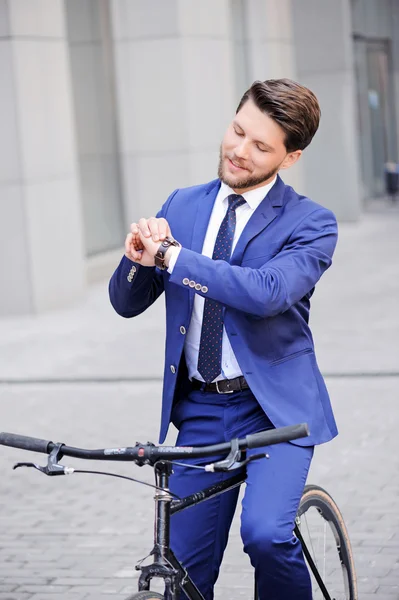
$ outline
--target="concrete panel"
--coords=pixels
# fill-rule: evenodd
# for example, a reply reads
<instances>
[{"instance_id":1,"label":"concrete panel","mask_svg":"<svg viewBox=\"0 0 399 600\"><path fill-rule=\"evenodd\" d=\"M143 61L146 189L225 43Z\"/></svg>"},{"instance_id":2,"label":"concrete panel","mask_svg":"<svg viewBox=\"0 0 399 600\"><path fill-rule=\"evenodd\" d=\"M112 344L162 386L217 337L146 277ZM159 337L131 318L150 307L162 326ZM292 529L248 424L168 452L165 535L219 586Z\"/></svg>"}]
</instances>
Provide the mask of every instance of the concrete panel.
<instances>
[{"instance_id":1,"label":"concrete panel","mask_svg":"<svg viewBox=\"0 0 399 600\"><path fill-rule=\"evenodd\" d=\"M394 106L399 107L399 4L395 2L392 6L392 28L393 32L392 51L393 75L393 84L394 102ZM398 145L399 146L399 111L396 111L396 126ZM398 151L399 154L399 147Z\"/></svg>"},{"instance_id":2,"label":"concrete panel","mask_svg":"<svg viewBox=\"0 0 399 600\"><path fill-rule=\"evenodd\" d=\"M181 41L169 39L116 44L116 52L117 88L120 141L122 153L140 153L159 152L182 149L186 144L186 135L185 118L186 110L184 92L185 85L182 72Z\"/></svg>"},{"instance_id":3,"label":"concrete panel","mask_svg":"<svg viewBox=\"0 0 399 600\"><path fill-rule=\"evenodd\" d=\"M87 154L97 153L100 148L103 153L111 153L114 148L113 120L110 114L110 97L111 91L104 76L102 48L99 44L88 44L70 47L71 71L74 84L73 88L76 129L80 153Z\"/></svg>"},{"instance_id":4,"label":"concrete panel","mask_svg":"<svg viewBox=\"0 0 399 600\"><path fill-rule=\"evenodd\" d=\"M120 205L119 172L119 167L116 163L116 158L112 155L81 157L79 162L80 172L81 195L84 213L85 235L85 247L88 255L113 248L119 243L124 230L122 221Z\"/></svg>"},{"instance_id":5,"label":"concrete panel","mask_svg":"<svg viewBox=\"0 0 399 600\"><path fill-rule=\"evenodd\" d=\"M352 16L352 25L354 33L369 37L382 38L390 38L392 34L392 11L397 3L391 0L368 0L365 2L351 2Z\"/></svg>"},{"instance_id":6,"label":"concrete panel","mask_svg":"<svg viewBox=\"0 0 399 600\"><path fill-rule=\"evenodd\" d=\"M66 49L63 42L18 40L14 46L18 117L20 125L20 138L24 176L28 179L44 179L62 174L71 174L74 170L74 147L72 107Z\"/></svg>"},{"instance_id":7,"label":"concrete panel","mask_svg":"<svg viewBox=\"0 0 399 600\"><path fill-rule=\"evenodd\" d=\"M189 167L190 181L191 185L195 185L202 184L217 178L217 173L219 158L219 148L215 149L211 149L191 152L188 157L189 163Z\"/></svg>"},{"instance_id":8,"label":"concrete panel","mask_svg":"<svg viewBox=\"0 0 399 600\"><path fill-rule=\"evenodd\" d=\"M278 78L288 78L295 79L296 71L294 61L294 52L293 45L289 42L277 40L271 41L250 43L248 50L250 58L251 81Z\"/></svg>"},{"instance_id":9,"label":"concrete panel","mask_svg":"<svg viewBox=\"0 0 399 600\"><path fill-rule=\"evenodd\" d=\"M302 72L318 72L335 71L345 69L352 69L351 54L350 50L352 43L350 27L350 16L346 0L336 0L332 2L328 0L301 0L301 2L292 2L294 26L294 34L297 64Z\"/></svg>"},{"instance_id":10,"label":"concrete panel","mask_svg":"<svg viewBox=\"0 0 399 600\"><path fill-rule=\"evenodd\" d=\"M20 185L0 185L0 279L1 283L0 304L0 316L12 315L31 312L32 308L30 261L29 245L26 235L23 190Z\"/></svg>"},{"instance_id":11,"label":"concrete panel","mask_svg":"<svg viewBox=\"0 0 399 600\"><path fill-rule=\"evenodd\" d=\"M8 37L10 34L9 13L8 0L0 0L0 37Z\"/></svg>"},{"instance_id":12,"label":"concrete panel","mask_svg":"<svg viewBox=\"0 0 399 600\"><path fill-rule=\"evenodd\" d=\"M114 40L129 40L149 38L153 39L160 38L175 37L178 33L177 6L177 0L151 0L151 2L147 2L140 0L112 0L111 9L113 18L114 36Z\"/></svg>"},{"instance_id":13,"label":"concrete panel","mask_svg":"<svg viewBox=\"0 0 399 600\"><path fill-rule=\"evenodd\" d=\"M225 129L233 117L238 100L235 93L233 66L233 59L230 42L222 40L191 38L183 40L184 79L185 109L187 117L188 141L190 149L202 150L211 147L218 148Z\"/></svg>"},{"instance_id":14,"label":"concrete panel","mask_svg":"<svg viewBox=\"0 0 399 600\"><path fill-rule=\"evenodd\" d=\"M316 201L333 210L339 219L346 220L355 220L359 216L360 206L358 154L356 144L354 120L354 98L352 73L340 73L312 74L301 78L301 82L314 91L321 105L322 116L319 130L311 144L305 151L302 159L305 175L305 187L304 192Z\"/></svg>"},{"instance_id":15,"label":"concrete panel","mask_svg":"<svg viewBox=\"0 0 399 600\"><path fill-rule=\"evenodd\" d=\"M13 63L13 43L4 39L0 44L0 129L1 133L0 142L0 182L15 182L21 177L20 168L21 170L19 151L18 147L19 141L16 108L16 94L14 82Z\"/></svg>"},{"instance_id":16,"label":"concrete panel","mask_svg":"<svg viewBox=\"0 0 399 600\"><path fill-rule=\"evenodd\" d=\"M101 37L100 30L100 11L105 2L98 0L71 0L65 1L65 16L69 41L73 44L83 42L96 41L100 41Z\"/></svg>"},{"instance_id":17,"label":"concrete panel","mask_svg":"<svg viewBox=\"0 0 399 600\"><path fill-rule=\"evenodd\" d=\"M99 147L99 143L100 129L102 125L99 121L99 114L98 105L100 101L98 94L98 87L96 84L95 54L99 51L100 47L90 43L83 45L77 45L70 47L69 51L73 89L74 111L76 127L76 133L78 141L79 149L81 153L95 153Z\"/></svg>"},{"instance_id":18,"label":"concrete panel","mask_svg":"<svg viewBox=\"0 0 399 600\"><path fill-rule=\"evenodd\" d=\"M32 184L25 186L27 236L31 262L31 273L34 312L39 312L62 306L66 306L80 298L85 286L85 270L82 228L77 186L74 179L62 179L54 181L49 181Z\"/></svg>"},{"instance_id":19,"label":"concrete panel","mask_svg":"<svg viewBox=\"0 0 399 600\"><path fill-rule=\"evenodd\" d=\"M260 42L268 40L283 40L287 41L291 40L292 34L291 9L291 0L248 0L244 5L246 9L247 29L247 39L251 39Z\"/></svg>"},{"instance_id":20,"label":"concrete panel","mask_svg":"<svg viewBox=\"0 0 399 600\"><path fill-rule=\"evenodd\" d=\"M291 186L297 193L301 194L305 194L304 173L303 160L302 156L299 161L294 165L288 169L282 170L279 173L285 184Z\"/></svg>"},{"instance_id":21,"label":"concrete panel","mask_svg":"<svg viewBox=\"0 0 399 600\"><path fill-rule=\"evenodd\" d=\"M228 38L230 35L230 4L229 0L201 0L201 3L196 0L178 0L178 8L179 32L184 36L205 36L215 38Z\"/></svg>"},{"instance_id":22,"label":"concrete panel","mask_svg":"<svg viewBox=\"0 0 399 600\"><path fill-rule=\"evenodd\" d=\"M60 38L65 38L64 9L64 4L63 0L13 0L9 2L11 35L16 36L26 36Z\"/></svg>"},{"instance_id":23,"label":"concrete panel","mask_svg":"<svg viewBox=\"0 0 399 600\"><path fill-rule=\"evenodd\" d=\"M125 204L126 226L142 217L149 217L155 215L170 195L175 189L191 185L189 169L189 155L185 152L155 156L129 157L123 157L124 200Z\"/></svg>"}]
</instances>

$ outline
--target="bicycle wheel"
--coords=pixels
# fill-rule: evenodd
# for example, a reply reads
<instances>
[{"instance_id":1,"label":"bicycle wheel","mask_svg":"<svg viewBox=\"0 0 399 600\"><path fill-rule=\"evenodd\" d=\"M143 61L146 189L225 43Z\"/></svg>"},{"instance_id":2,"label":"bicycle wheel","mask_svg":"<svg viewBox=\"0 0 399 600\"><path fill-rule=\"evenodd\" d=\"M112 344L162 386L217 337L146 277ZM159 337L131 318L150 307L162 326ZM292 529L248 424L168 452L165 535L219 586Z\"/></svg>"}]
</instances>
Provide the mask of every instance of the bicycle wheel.
<instances>
[{"instance_id":1,"label":"bicycle wheel","mask_svg":"<svg viewBox=\"0 0 399 600\"><path fill-rule=\"evenodd\" d=\"M127 600L159 600L159 599L163 600L164 596L155 592L147 591L142 591L128 597Z\"/></svg>"},{"instance_id":2,"label":"bicycle wheel","mask_svg":"<svg viewBox=\"0 0 399 600\"><path fill-rule=\"evenodd\" d=\"M307 484L300 502L296 522L300 535L303 539L304 553L307 560L312 581L313 600L323 600L329 597L333 600L358 600L354 561L348 534L343 518L336 504L332 498L322 487ZM306 554L308 550L330 596L325 595L316 579Z\"/></svg>"}]
</instances>

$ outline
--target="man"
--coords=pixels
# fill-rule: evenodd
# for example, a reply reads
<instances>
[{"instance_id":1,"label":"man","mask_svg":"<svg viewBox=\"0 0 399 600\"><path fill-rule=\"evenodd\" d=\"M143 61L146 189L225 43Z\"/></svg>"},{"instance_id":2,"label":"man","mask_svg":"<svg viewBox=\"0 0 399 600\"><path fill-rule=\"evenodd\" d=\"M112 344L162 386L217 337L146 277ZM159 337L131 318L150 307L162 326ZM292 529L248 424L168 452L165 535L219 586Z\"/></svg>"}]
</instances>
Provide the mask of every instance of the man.
<instances>
[{"instance_id":1,"label":"man","mask_svg":"<svg viewBox=\"0 0 399 600\"><path fill-rule=\"evenodd\" d=\"M110 299L116 311L125 318L139 315L165 291L167 324L166 356L160 441L164 441L170 420L179 428L178 445L199 445L216 443L269 428L307 422L310 428L310 437L268 448L270 459L249 463L241 520L241 531L244 547L257 573L260 600L312 600L309 576L298 541L293 534L294 520L316 444L326 442L337 434L328 394L316 362L312 338L308 323L310 301L316 282L330 265L337 238L337 224L332 212L298 194L281 180L277 173L294 165L317 131L321 112L313 92L293 81L282 79L254 83L242 98L221 144L218 179L207 184L174 191L155 218L139 219L125 239L126 253L110 281ZM213 599L213 587L217 577L237 499L237 489L172 517L172 547L207 600ZM173 491L182 496L198 490L225 476L179 467L170 481Z\"/></svg>"}]
</instances>

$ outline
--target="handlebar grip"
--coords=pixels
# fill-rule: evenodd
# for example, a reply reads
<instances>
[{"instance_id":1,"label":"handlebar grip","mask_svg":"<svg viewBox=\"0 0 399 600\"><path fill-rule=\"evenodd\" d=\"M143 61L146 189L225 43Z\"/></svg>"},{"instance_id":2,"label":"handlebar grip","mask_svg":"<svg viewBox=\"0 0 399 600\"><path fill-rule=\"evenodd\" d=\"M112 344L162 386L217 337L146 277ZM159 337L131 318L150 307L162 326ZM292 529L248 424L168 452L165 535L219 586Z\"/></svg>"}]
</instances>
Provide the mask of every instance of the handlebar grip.
<instances>
[{"instance_id":1,"label":"handlebar grip","mask_svg":"<svg viewBox=\"0 0 399 600\"><path fill-rule=\"evenodd\" d=\"M263 446L275 444L283 442L288 442L292 440L309 436L309 431L307 423L300 424L269 430L246 436L247 448L255 448Z\"/></svg>"},{"instance_id":2,"label":"handlebar grip","mask_svg":"<svg viewBox=\"0 0 399 600\"><path fill-rule=\"evenodd\" d=\"M0 443L1 445L13 447L36 452L44 453L48 453L48 447L51 442L44 440L21 435L4 432L0 432Z\"/></svg>"}]
</instances>

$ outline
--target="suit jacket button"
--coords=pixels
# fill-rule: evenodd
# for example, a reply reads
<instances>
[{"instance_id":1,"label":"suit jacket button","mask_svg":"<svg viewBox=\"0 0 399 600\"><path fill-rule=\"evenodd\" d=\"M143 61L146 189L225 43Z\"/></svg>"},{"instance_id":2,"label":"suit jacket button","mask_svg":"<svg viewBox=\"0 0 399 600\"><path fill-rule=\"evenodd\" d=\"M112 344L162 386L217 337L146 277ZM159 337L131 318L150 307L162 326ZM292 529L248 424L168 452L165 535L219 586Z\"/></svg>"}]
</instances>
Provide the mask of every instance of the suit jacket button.
<instances>
[{"instance_id":1,"label":"suit jacket button","mask_svg":"<svg viewBox=\"0 0 399 600\"><path fill-rule=\"evenodd\" d=\"M202 286L200 285L202 284L197 283L195 286L195 290L200 291Z\"/></svg>"},{"instance_id":2,"label":"suit jacket button","mask_svg":"<svg viewBox=\"0 0 399 600\"><path fill-rule=\"evenodd\" d=\"M173 374L177 373L176 372L176 369L174 365L170 365L170 369Z\"/></svg>"},{"instance_id":3,"label":"suit jacket button","mask_svg":"<svg viewBox=\"0 0 399 600\"><path fill-rule=\"evenodd\" d=\"M206 286L202 286L201 289L202 293L204 293L204 294L208 292L208 287Z\"/></svg>"},{"instance_id":4,"label":"suit jacket button","mask_svg":"<svg viewBox=\"0 0 399 600\"><path fill-rule=\"evenodd\" d=\"M186 334L186 330L184 326L180 326L180 332L183 336L184 335Z\"/></svg>"},{"instance_id":5,"label":"suit jacket button","mask_svg":"<svg viewBox=\"0 0 399 600\"><path fill-rule=\"evenodd\" d=\"M193 280L190 280L189 282L189 286L190 288L194 288L196 284L197 283Z\"/></svg>"},{"instance_id":6,"label":"suit jacket button","mask_svg":"<svg viewBox=\"0 0 399 600\"><path fill-rule=\"evenodd\" d=\"M184 285L188 285L189 284L189 280L188 278L184 278L182 282Z\"/></svg>"}]
</instances>

